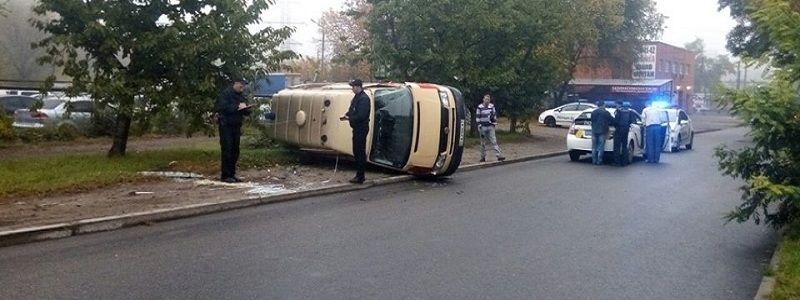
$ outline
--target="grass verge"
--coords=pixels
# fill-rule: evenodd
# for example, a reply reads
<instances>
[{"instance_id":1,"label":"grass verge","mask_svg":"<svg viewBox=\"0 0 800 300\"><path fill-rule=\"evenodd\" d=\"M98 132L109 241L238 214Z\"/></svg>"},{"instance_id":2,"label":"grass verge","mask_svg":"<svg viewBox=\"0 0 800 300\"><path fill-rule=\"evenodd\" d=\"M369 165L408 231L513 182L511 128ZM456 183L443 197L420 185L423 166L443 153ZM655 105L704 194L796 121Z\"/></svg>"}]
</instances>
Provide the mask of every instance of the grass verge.
<instances>
[{"instance_id":1,"label":"grass verge","mask_svg":"<svg viewBox=\"0 0 800 300\"><path fill-rule=\"evenodd\" d=\"M44 196L55 193L81 192L124 182L140 182L154 179L150 179L137 174L141 171L183 171L214 175L219 171L219 149L203 148L158 150L130 153L124 158L110 158L100 154L64 155L47 157L0 160L0 200L28 196ZM285 163L295 159L287 150L277 149L242 149L238 166L243 169L271 166L277 163Z\"/></svg>"},{"instance_id":2,"label":"grass verge","mask_svg":"<svg viewBox=\"0 0 800 300\"><path fill-rule=\"evenodd\" d=\"M776 285L773 291L770 295L770 299L775 300L779 300L800 299L800 221L798 221L788 227L779 249L779 261L778 268L775 272L776 280Z\"/></svg>"}]
</instances>

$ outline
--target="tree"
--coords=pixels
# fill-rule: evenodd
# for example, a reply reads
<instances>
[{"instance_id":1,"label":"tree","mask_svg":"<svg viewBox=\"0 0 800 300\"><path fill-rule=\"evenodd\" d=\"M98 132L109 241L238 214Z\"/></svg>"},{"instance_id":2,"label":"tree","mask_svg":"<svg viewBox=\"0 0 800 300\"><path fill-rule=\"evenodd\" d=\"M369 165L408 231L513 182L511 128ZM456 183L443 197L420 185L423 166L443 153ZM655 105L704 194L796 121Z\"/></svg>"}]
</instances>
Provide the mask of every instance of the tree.
<instances>
[{"instance_id":1,"label":"tree","mask_svg":"<svg viewBox=\"0 0 800 300\"><path fill-rule=\"evenodd\" d=\"M373 61L376 69L384 70L389 78L399 81L416 81L435 82L458 87L464 93L470 112L474 110L484 93L494 93L497 106L514 121L530 115L534 107L546 97L545 93L553 84L555 29L559 26L554 15L560 6L558 2L513 0L501 1L433 0L422 6L400 0L374 0L369 26L373 42Z\"/></svg>"},{"instance_id":2,"label":"tree","mask_svg":"<svg viewBox=\"0 0 800 300\"><path fill-rule=\"evenodd\" d=\"M29 24L27 20L34 16L29 2L19 1L21 2L8 3L0 2L0 16L6 11L5 17L0 17L0 27L4 28L0 33L0 62L4 68L0 68L0 78L9 80L38 81L43 80L56 72L53 65L39 65L36 60L39 56L44 55L43 51L31 48L31 44L45 38L45 34Z\"/></svg>"},{"instance_id":3,"label":"tree","mask_svg":"<svg viewBox=\"0 0 800 300\"><path fill-rule=\"evenodd\" d=\"M605 66L612 70L612 77L621 78L630 73L632 64L643 44L648 41L655 40L660 36L663 30L664 16L655 10L655 3L651 0L569 0L567 9L563 15L563 39L559 39L560 47L564 52L560 75L562 79L559 86L555 90L554 98L558 101L563 100L568 88L568 84L579 65Z\"/></svg>"},{"instance_id":4,"label":"tree","mask_svg":"<svg viewBox=\"0 0 800 300\"><path fill-rule=\"evenodd\" d=\"M726 55L719 55L716 57L709 57L705 55L705 47L702 39L697 39L694 41L686 44L685 47L688 50L696 53L695 58L695 80L694 87L697 92L704 93L709 93L717 86L722 84L722 77L727 74L731 73L735 71L735 66Z\"/></svg>"},{"instance_id":5,"label":"tree","mask_svg":"<svg viewBox=\"0 0 800 300\"><path fill-rule=\"evenodd\" d=\"M759 58L767 55L774 66L779 67L768 86L747 88L741 91L725 89L720 101L732 104L732 112L751 126L752 145L739 149L720 147L716 149L720 167L727 176L744 179L742 203L725 217L729 221L745 222L752 219L758 224L763 223L778 228L800 219L800 144L796 140L800 133L800 96L797 91L800 78L800 38L800 3L788 0L763 0L759 2L720 0L721 7L730 7L740 24L729 35L729 50L746 58ZM745 31L753 34L740 35Z\"/></svg>"},{"instance_id":6,"label":"tree","mask_svg":"<svg viewBox=\"0 0 800 300\"><path fill-rule=\"evenodd\" d=\"M205 0L183 1L159 0L146 1L134 0L111 1L91 0L40 0L34 11L41 17L54 14L55 18L34 20L33 25L51 35L36 44L48 53L39 61L64 67L64 73L72 77L71 94L87 92L101 105L116 109L116 122L113 143L108 155L116 156L125 155L130 123L146 104L151 110L147 113L168 109L175 105L188 116L190 132L205 127L203 115L211 110L214 98L231 76L246 76L278 69L283 60L295 57L291 51L278 51L278 47L293 31L289 28L265 28L252 34L247 27L258 25L261 12L273 4L274 0Z\"/></svg>"},{"instance_id":7,"label":"tree","mask_svg":"<svg viewBox=\"0 0 800 300\"><path fill-rule=\"evenodd\" d=\"M326 79L333 81L344 81L354 78L371 78L371 66L369 58L371 51L370 47L371 43L370 37L367 27L368 17L372 6L365 0L348 0L345 4L345 9L341 11L330 10L324 13L320 21L321 28L326 38L326 54L330 48L330 60L325 62L329 69L324 73L328 75Z\"/></svg>"}]
</instances>

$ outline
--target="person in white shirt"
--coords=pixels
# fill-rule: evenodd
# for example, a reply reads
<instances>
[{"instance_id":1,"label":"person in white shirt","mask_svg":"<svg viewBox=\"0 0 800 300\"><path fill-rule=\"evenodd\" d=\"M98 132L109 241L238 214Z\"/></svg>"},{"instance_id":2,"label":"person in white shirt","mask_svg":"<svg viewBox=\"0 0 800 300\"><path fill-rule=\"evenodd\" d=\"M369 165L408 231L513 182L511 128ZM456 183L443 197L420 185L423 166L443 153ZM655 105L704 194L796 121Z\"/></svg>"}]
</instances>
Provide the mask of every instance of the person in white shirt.
<instances>
[{"instance_id":1,"label":"person in white shirt","mask_svg":"<svg viewBox=\"0 0 800 300\"><path fill-rule=\"evenodd\" d=\"M642 118L646 128L645 137L645 145L646 161L649 163L659 163L660 159L660 154L663 147L663 143L665 136L664 129L662 124L666 123L667 121L666 111L656 107L652 103L642 111Z\"/></svg>"}]
</instances>

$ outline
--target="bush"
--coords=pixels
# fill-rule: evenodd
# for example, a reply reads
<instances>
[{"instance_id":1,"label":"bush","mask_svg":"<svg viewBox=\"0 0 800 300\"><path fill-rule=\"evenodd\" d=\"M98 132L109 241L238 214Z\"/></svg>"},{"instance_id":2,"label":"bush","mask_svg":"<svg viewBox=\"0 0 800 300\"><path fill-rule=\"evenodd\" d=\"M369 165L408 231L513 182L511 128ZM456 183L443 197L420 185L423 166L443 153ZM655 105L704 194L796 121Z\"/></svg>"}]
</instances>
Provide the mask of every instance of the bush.
<instances>
[{"instance_id":1,"label":"bush","mask_svg":"<svg viewBox=\"0 0 800 300\"><path fill-rule=\"evenodd\" d=\"M25 143L34 143L52 141L72 141L81 136L80 131L74 127L69 125L59 126L49 124L41 128L34 128L14 129L16 138Z\"/></svg>"},{"instance_id":2,"label":"bush","mask_svg":"<svg viewBox=\"0 0 800 300\"><path fill-rule=\"evenodd\" d=\"M740 149L730 149L724 146L716 149L715 156L719 158L720 169L727 175L743 179L747 182L743 187L742 203L725 217L729 221L744 222L752 218L757 225L763 223L778 228L800 219L800 144L796 141L800 134L800 104L789 75L779 73L769 86L741 91L729 90L722 97L732 104L731 113L750 124L753 145Z\"/></svg>"},{"instance_id":3,"label":"bush","mask_svg":"<svg viewBox=\"0 0 800 300\"><path fill-rule=\"evenodd\" d=\"M0 111L0 140L5 141L13 141L17 138L12 127L13 119L9 116L7 116L4 111Z\"/></svg>"}]
</instances>

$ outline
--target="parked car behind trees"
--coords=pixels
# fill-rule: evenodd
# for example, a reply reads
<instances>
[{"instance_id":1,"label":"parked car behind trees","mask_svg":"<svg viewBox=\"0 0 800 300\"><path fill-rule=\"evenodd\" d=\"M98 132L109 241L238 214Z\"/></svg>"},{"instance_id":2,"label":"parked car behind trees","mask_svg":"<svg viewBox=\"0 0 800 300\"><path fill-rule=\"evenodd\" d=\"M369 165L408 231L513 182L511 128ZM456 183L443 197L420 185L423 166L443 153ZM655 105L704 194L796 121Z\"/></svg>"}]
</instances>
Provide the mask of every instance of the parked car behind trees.
<instances>
[{"instance_id":1,"label":"parked car behind trees","mask_svg":"<svg viewBox=\"0 0 800 300\"><path fill-rule=\"evenodd\" d=\"M21 109L28 109L33 105L36 100L36 98L30 96L16 95L10 95L6 96L0 96L0 106L5 114L9 116L13 115L16 110Z\"/></svg>"},{"instance_id":2,"label":"parked car behind trees","mask_svg":"<svg viewBox=\"0 0 800 300\"><path fill-rule=\"evenodd\" d=\"M27 108L17 109L14 113L14 121L13 126L17 128L42 128L50 125L61 128L65 128L85 132L90 124L94 106L91 98L85 96L81 96L72 98L45 97L41 108L33 111Z\"/></svg>"}]
</instances>

